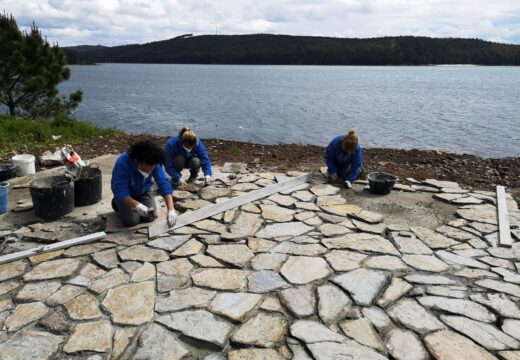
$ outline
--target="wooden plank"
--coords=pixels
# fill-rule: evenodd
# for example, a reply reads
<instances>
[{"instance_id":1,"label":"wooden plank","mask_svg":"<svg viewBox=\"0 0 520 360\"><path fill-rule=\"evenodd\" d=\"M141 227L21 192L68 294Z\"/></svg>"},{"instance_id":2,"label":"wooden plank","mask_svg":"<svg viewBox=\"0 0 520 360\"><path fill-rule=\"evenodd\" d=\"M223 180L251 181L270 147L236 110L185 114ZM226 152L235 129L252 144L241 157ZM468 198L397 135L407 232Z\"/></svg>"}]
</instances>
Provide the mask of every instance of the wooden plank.
<instances>
[{"instance_id":1,"label":"wooden plank","mask_svg":"<svg viewBox=\"0 0 520 360\"><path fill-rule=\"evenodd\" d=\"M496 186L497 202L497 212L499 232L499 246L508 247L512 247L512 242L510 226L509 221L507 204L506 195L504 186Z\"/></svg>"},{"instance_id":2,"label":"wooden plank","mask_svg":"<svg viewBox=\"0 0 520 360\"><path fill-rule=\"evenodd\" d=\"M311 178L312 174L305 174L276 184L265 187L261 189L249 192L246 194L235 197L217 204L216 204L180 215L177 219L176 225L171 228L168 227L166 222L155 224L149 227L149 238L157 236L168 231L183 227L190 224L246 204L266 197L287 189L300 185L307 182Z\"/></svg>"},{"instance_id":3,"label":"wooden plank","mask_svg":"<svg viewBox=\"0 0 520 360\"><path fill-rule=\"evenodd\" d=\"M27 250L6 255L0 257L0 264L6 263L21 259L26 258L44 253L66 248L77 245L89 243L106 237L106 232L99 232L91 234L85 236L71 239L51 244L37 247Z\"/></svg>"}]
</instances>

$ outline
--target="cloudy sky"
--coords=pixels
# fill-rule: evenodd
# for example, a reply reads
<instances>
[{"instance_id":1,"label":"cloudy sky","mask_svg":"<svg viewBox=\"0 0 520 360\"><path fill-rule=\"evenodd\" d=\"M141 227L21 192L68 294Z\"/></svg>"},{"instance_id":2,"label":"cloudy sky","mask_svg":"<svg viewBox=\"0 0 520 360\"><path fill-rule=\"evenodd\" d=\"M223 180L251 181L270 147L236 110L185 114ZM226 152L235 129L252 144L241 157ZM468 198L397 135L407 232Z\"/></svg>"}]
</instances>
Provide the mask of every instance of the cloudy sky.
<instances>
[{"instance_id":1,"label":"cloudy sky","mask_svg":"<svg viewBox=\"0 0 520 360\"><path fill-rule=\"evenodd\" d=\"M467 37L520 44L520 0L301 0L97 0L0 0L0 10L14 15L21 27L29 27L34 21L50 41L65 46L87 44L117 45L133 43L142 43L170 38L184 33L203 34L228 34L271 33L301 35L316 35L346 37L372 37L394 35L421 35L439 37Z\"/></svg>"}]
</instances>

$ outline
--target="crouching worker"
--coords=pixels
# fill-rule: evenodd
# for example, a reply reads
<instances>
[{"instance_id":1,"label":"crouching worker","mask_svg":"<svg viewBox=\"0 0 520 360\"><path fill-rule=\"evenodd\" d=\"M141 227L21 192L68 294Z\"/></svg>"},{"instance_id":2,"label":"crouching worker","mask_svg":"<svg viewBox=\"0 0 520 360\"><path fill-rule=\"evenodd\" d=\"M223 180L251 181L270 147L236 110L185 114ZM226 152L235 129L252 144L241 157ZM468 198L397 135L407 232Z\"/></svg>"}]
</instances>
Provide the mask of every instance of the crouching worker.
<instances>
[{"instance_id":1,"label":"crouching worker","mask_svg":"<svg viewBox=\"0 0 520 360\"><path fill-rule=\"evenodd\" d=\"M362 166L363 158L361 146L358 143L358 139L356 131L352 130L346 135L341 135L334 138L329 144L326 151L326 162L328 170L329 179L329 183L336 183L341 182L345 187L350 189L352 187L352 183L358 178L362 170Z\"/></svg>"},{"instance_id":2,"label":"crouching worker","mask_svg":"<svg viewBox=\"0 0 520 360\"><path fill-rule=\"evenodd\" d=\"M178 135L171 138L165 145L166 163L165 167L166 171L172 179L172 183L175 187L185 185L196 181L201 167L205 176L204 180L206 185L210 185L212 178L212 165L205 147L202 142L190 128L185 127L180 131ZM187 182L182 178L182 169L190 169L190 176Z\"/></svg>"},{"instance_id":3,"label":"crouching worker","mask_svg":"<svg viewBox=\"0 0 520 360\"><path fill-rule=\"evenodd\" d=\"M168 210L167 217L168 227L174 227L177 216L175 212L172 195L173 191L162 166L165 160L164 152L160 147L148 141L144 141L132 145L128 152L123 153L117 160L113 170L111 184L113 194L112 207L119 215L124 226L131 227L143 222L151 222L155 220L157 207L151 189L155 181L158 187L158 191L164 198Z\"/></svg>"}]
</instances>

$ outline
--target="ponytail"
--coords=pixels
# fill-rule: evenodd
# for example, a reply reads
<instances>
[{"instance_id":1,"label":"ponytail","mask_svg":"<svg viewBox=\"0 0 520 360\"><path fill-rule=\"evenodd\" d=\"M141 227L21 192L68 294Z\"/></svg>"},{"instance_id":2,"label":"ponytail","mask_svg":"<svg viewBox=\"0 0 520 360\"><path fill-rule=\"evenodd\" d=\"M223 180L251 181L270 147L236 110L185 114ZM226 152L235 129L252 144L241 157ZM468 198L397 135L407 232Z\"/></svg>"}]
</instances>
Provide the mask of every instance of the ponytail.
<instances>
[{"instance_id":1,"label":"ponytail","mask_svg":"<svg viewBox=\"0 0 520 360\"><path fill-rule=\"evenodd\" d=\"M179 133L179 140L181 141L182 145L184 145L188 147L193 147L197 141L197 137L195 133L188 127L183 127Z\"/></svg>"},{"instance_id":2,"label":"ponytail","mask_svg":"<svg viewBox=\"0 0 520 360\"><path fill-rule=\"evenodd\" d=\"M356 132L354 129L349 131L347 135L343 138L342 143L342 151L346 152L346 153L350 154L354 153L358 144L358 137Z\"/></svg>"}]
</instances>

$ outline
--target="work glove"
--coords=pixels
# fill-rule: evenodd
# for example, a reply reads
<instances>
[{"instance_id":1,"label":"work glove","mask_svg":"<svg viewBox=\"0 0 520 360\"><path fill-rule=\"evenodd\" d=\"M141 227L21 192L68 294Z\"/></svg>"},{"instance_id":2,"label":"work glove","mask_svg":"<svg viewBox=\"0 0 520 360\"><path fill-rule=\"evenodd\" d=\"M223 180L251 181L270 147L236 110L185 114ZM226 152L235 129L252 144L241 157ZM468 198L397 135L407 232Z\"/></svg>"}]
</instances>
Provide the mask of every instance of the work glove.
<instances>
[{"instance_id":1,"label":"work glove","mask_svg":"<svg viewBox=\"0 0 520 360\"><path fill-rule=\"evenodd\" d=\"M169 228L172 228L176 223L177 219L177 215L174 209L170 209L172 210L168 210L167 217L167 223Z\"/></svg>"},{"instance_id":2,"label":"work glove","mask_svg":"<svg viewBox=\"0 0 520 360\"><path fill-rule=\"evenodd\" d=\"M345 187L348 189L351 189L352 187L352 185L350 181L346 180L345 179L344 185L345 183Z\"/></svg>"},{"instance_id":3,"label":"work glove","mask_svg":"<svg viewBox=\"0 0 520 360\"><path fill-rule=\"evenodd\" d=\"M332 184L337 182L338 177L337 174L332 174L328 176L328 182Z\"/></svg>"},{"instance_id":4,"label":"work glove","mask_svg":"<svg viewBox=\"0 0 520 360\"><path fill-rule=\"evenodd\" d=\"M148 216L148 214L149 208L141 203L139 203L134 207L134 211L140 216L143 217Z\"/></svg>"},{"instance_id":5,"label":"work glove","mask_svg":"<svg viewBox=\"0 0 520 360\"><path fill-rule=\"evenodd\" d=\"M210 185L212 181L212 179L211 175L206 175L205 178L205 185Z\"/></svg>"},{"instance_id":6,"label":"work glove","mask_svg":"<svg viewBox=\"0 0 520 360\"><path fill-rule=\"evenodd\" d=\"M181 177L178 182L178 185L181 186L186 186L187 184L187 182Z\"/></svg>"}]
</instances>

